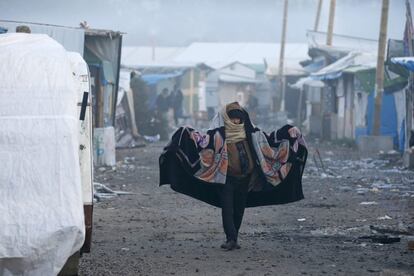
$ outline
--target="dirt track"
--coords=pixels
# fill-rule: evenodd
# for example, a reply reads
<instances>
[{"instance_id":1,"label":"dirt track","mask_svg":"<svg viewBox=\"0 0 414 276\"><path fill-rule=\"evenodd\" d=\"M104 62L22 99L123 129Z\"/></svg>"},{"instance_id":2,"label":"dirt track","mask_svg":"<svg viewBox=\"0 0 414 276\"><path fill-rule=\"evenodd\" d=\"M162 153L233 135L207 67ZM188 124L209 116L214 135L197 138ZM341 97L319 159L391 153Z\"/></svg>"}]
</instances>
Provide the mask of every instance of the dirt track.
<instances>
[{"instance_id":1,"label":"dirt track","mask_svg":"<svg viewBox=\"0 0 414 276\"><path fill-rule=\"evenodd\" d=\"M95 181L106 185L112 189L137 193L133 195L124 195L96 203L94 207L94 223L92 253L84 255L81 261L81 275L414 275L414 251L408 250L406 241L414 237L414 172L401 169L398 162L386 160L361 159L356 150L349 147L329 144L319 145L314 142L310 144L310 154L303 181L305 199L294 204L246 209L240 237L241 250L223 252L219 247L224 238L221 223L220 210L172 191L168 186L158 188L158 157L162 150L163 143L150 144L145 147L131 150L121 150L117 152L118 165L116 170L95 171ZM369 239L374 235L385 235L402 238L400 242L389 244L382 244ZM326 171L318 170L313 160L315 146L319 147Z\"/></svg>"}]
</instances>

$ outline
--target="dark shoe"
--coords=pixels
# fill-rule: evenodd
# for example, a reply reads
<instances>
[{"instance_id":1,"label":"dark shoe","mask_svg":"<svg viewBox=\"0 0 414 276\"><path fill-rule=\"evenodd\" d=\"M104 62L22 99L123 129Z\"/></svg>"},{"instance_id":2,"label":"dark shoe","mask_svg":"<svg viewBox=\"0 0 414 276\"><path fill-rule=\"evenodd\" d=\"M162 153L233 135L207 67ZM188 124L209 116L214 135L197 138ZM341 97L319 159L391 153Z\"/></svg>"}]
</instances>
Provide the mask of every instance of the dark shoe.
<instances>
[{"instance_id":1,"label":"dark shoe","mask_svg":"<svg viewBox=\"0 0 414 276\"><path fill-rule=\"evenodd\" d=\"M230 251L236 249L238 245L237 244L234 240L229 240L231 241L228 241L220 247L227 251Z\"/></svg>"},{"instance_id":2,"label":"dark shoe","mask_svg":"<svg viewBox=\"0 0 414 276\"><path fill-rule=\"evenodd\" d=\"M224 243L219 247L223 249L225 249L227 247L227 243L228 242ZM235 249L239 249L242 247L237 243L236 242Z\"/></svg>"}]
</instances>

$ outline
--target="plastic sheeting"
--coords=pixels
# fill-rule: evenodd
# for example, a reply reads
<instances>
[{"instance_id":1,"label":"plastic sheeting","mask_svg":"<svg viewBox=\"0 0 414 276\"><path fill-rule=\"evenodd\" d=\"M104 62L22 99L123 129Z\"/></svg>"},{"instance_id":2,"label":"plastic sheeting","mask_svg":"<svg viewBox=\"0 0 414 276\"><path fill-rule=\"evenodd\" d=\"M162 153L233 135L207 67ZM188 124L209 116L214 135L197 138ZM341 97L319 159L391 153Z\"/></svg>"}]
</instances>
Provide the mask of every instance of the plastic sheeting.
<instances>
[{"instance_id":1,"label":"plastic sheeting","mask_svg":"<svg viewBox=\"0 0 414 276\"><path fill-rule=\"evenodd\" d=\"M351 52L347 54L347 55L333 63L310 75L312 79L317 80L327 80L336 79L342 76L344 70L351 67L356 66L364 67L365 69L376 68L376 55L373 53Z\"/></svg>"},{"instance_id":2,"label":"plastic sheeting","mask_svg":"<svg viewBox=\"0 0 414 276\"><path fill-rule=\"evenodd\" d=\"M1 34L0 40L0 142L0 275L56 275L70 256L82 247L84 239L84 220L78 150L78 134L77 93L72 72L66 50L58 43L46 35L30 34Z\"/></svg>"},{"instance_id":3,"label":"plastic sheeting","mask_svg":"<svg viewBox=\"0 0 414 276\"><path fill-rule=\"evenodd\" d=\"M22 25L28 26L31 30L32 33L46 34L48 35L57 41L68 51L73 51L77 52L81 55L83 55L84 47L85 30L81 28L77 28L61 26L52 25L36 23L20 22L14 21L0 20L0 26L8 29L8 33L14 33L17 26Z\"/></svg>"},{"instance_id":4,"label":"plastic sheeting","mask_svg":"<svg viewBox=\"0 0 414 276\"><path fill-rule=\"evenodd\" d=\"M414 71L414 57L398 57L396 58L391 58L391 62L395 64L398 64L403 66L410 71Z\"/></svg>"},{"instance_id":5,"label":"plastic sheeting","mask_svg":"<svg viewBox=\"0 0 414 276\"><path fill-rule=\"evenodd\" d=\"M398 121L395 102L394 95L385 93L384 92L382 100L381 115L380 130L380 134L386 136L392 136L396 146L398 143L398 124L397 119ZM374 93L370 93L368 100L367 119L367 123L369 134L372 134L373 125L374 121L374 110L375 100Z\"/></svg>"}]
</instances>

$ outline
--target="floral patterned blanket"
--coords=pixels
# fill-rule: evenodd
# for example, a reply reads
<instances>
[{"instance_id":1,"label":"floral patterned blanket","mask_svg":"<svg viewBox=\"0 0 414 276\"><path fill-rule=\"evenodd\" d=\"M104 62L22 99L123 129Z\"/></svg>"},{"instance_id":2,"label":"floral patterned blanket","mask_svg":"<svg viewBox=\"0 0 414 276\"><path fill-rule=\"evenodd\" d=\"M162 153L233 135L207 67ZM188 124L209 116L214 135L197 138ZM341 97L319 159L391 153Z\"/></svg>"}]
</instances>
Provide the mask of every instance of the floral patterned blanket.
<instances>
[{"instance_id":1,"label":"floral patterned blanket","mask_svg":"<svg viewBox=\"0 0 414 276\"><path fill-rule=\"evenodd\" d=\"M213 120L211 128L204 133L189 127L181 127L173 135L171 140L160 157L160 185L170 184L173 189L216 206L220 205L214 195L226 181L228 163L227 148L225 137L224 123L219 113ZM256 206L285 203L295 201L303 198L301 179L307 156L307 150L305 140L297 127L286 125L278 130L268 134L254 126L248 119L245 123L247 138L256 166L256 175L254 189L250 193L252 198L256 198L247 206ZM266 200L262 202L258 197L261 191L270 194L278 192L280 193L275 196L278 200ZM205 193L207 200L200 194ZM283 199L283 194L287 195Z\"/></svg>"}]
</instances>

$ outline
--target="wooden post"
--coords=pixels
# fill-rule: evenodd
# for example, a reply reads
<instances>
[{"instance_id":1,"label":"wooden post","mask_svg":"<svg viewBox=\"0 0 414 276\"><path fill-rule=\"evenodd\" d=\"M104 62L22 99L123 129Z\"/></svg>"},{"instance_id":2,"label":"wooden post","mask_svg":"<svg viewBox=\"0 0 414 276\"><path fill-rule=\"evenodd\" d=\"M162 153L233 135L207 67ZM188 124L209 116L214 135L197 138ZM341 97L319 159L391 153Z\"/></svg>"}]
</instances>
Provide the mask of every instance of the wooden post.
<instances>
[{"instance_id":1,"label":"wooden post","mask_svg":"<svg viewBox=\"0 0 414 276\"><path fill-rule=\"evenodd\" d=\"M375 100L374 120L373 129L373 135L376 136L380 135L381 107L382 109L382 99L384 87L383 85L384 79L384 67L385 53L387 33L388 14L389 6L389 0L382 0L382 7L380 29L378 47L377 70L376 69Z\"/></svg>"},{"instance_id":2,"label":"wooden post","mask_svg":"<svg viewBox=\"0 0 414 276\"><path fill-rule=\"evenodd\" d=\"M414 77L413 72L409 72L408 86L406 90L406 116L405 139L405 143L404 148L407 149L409 148L409 140L411 136L411 133L413 121L413 91L414 87L413 85ZM411 26L406 25L406 29L408 38L408 56L414 56L412 40L412 35L413 35L411 31L413 26L412 25L411 7L410 6L409 0L406 0L406 24L411 24Z\"/></svg>"},{"instance_id":3,"label":"wooden post","mask_svg":"<svg viewBox=\"0 0 414 276\"><path fill-rule=\"evenodd\" d=\"M100 80L101 78L101 73L98 69L96 76L95 77L96 97L96 103L97 107L96 114L96 126L94 127L101 128L104 126L104 88Z\"/></svg>"},{"instance_id":4,"label":"wooden post","mask_svg":"<svg viewBox=\"0 0 414 276\"><path fill-rule=\"evenodd\" d=\"M99 87L97 91L98 92L97 103L97 109L98 107L97 114L97 126L98 128L102 128L104 125L104 87L101 85L99 85Z\"/></svg>"},{"instance_id":5,"label":"wooden post","mask_svg":"<svg viewBox=\"0 0 414 276\"><path fill-rule=\"evenodd\" d=\"M328 24L327 39L326 44L329 46L333 45L332 44L332 38L333 34L334 22L335 12L336 0L331 0L330 3L329 20Z\"/></svg>"},{"instance_id":6,"label":"wooden post","mask_svg":"<svg viewBox=\"0 0 414 276\"><path fill-rule=\"evenodd\" d=\"M319 22L320 18L321 11L323 0L319 0L317 10L316 18L315 20L314 31L318 31Z\"/></svg>"},{"instance_id":7,"label":"wooden post","mask_svg":"<svg viewBox=\"0 0 414 276\"><path fill-rule=\"evenodd\" d=\"M282 33L280 50L279 65L279 70L278 74L280 89L282 93L280 110L285 112L285 83L283 74L284 64L284 52L285 48L286 32L287 25L288 9L288 0L285 0L284 3L283 21L282 28Z\"/></svg>"}]
</instances>

